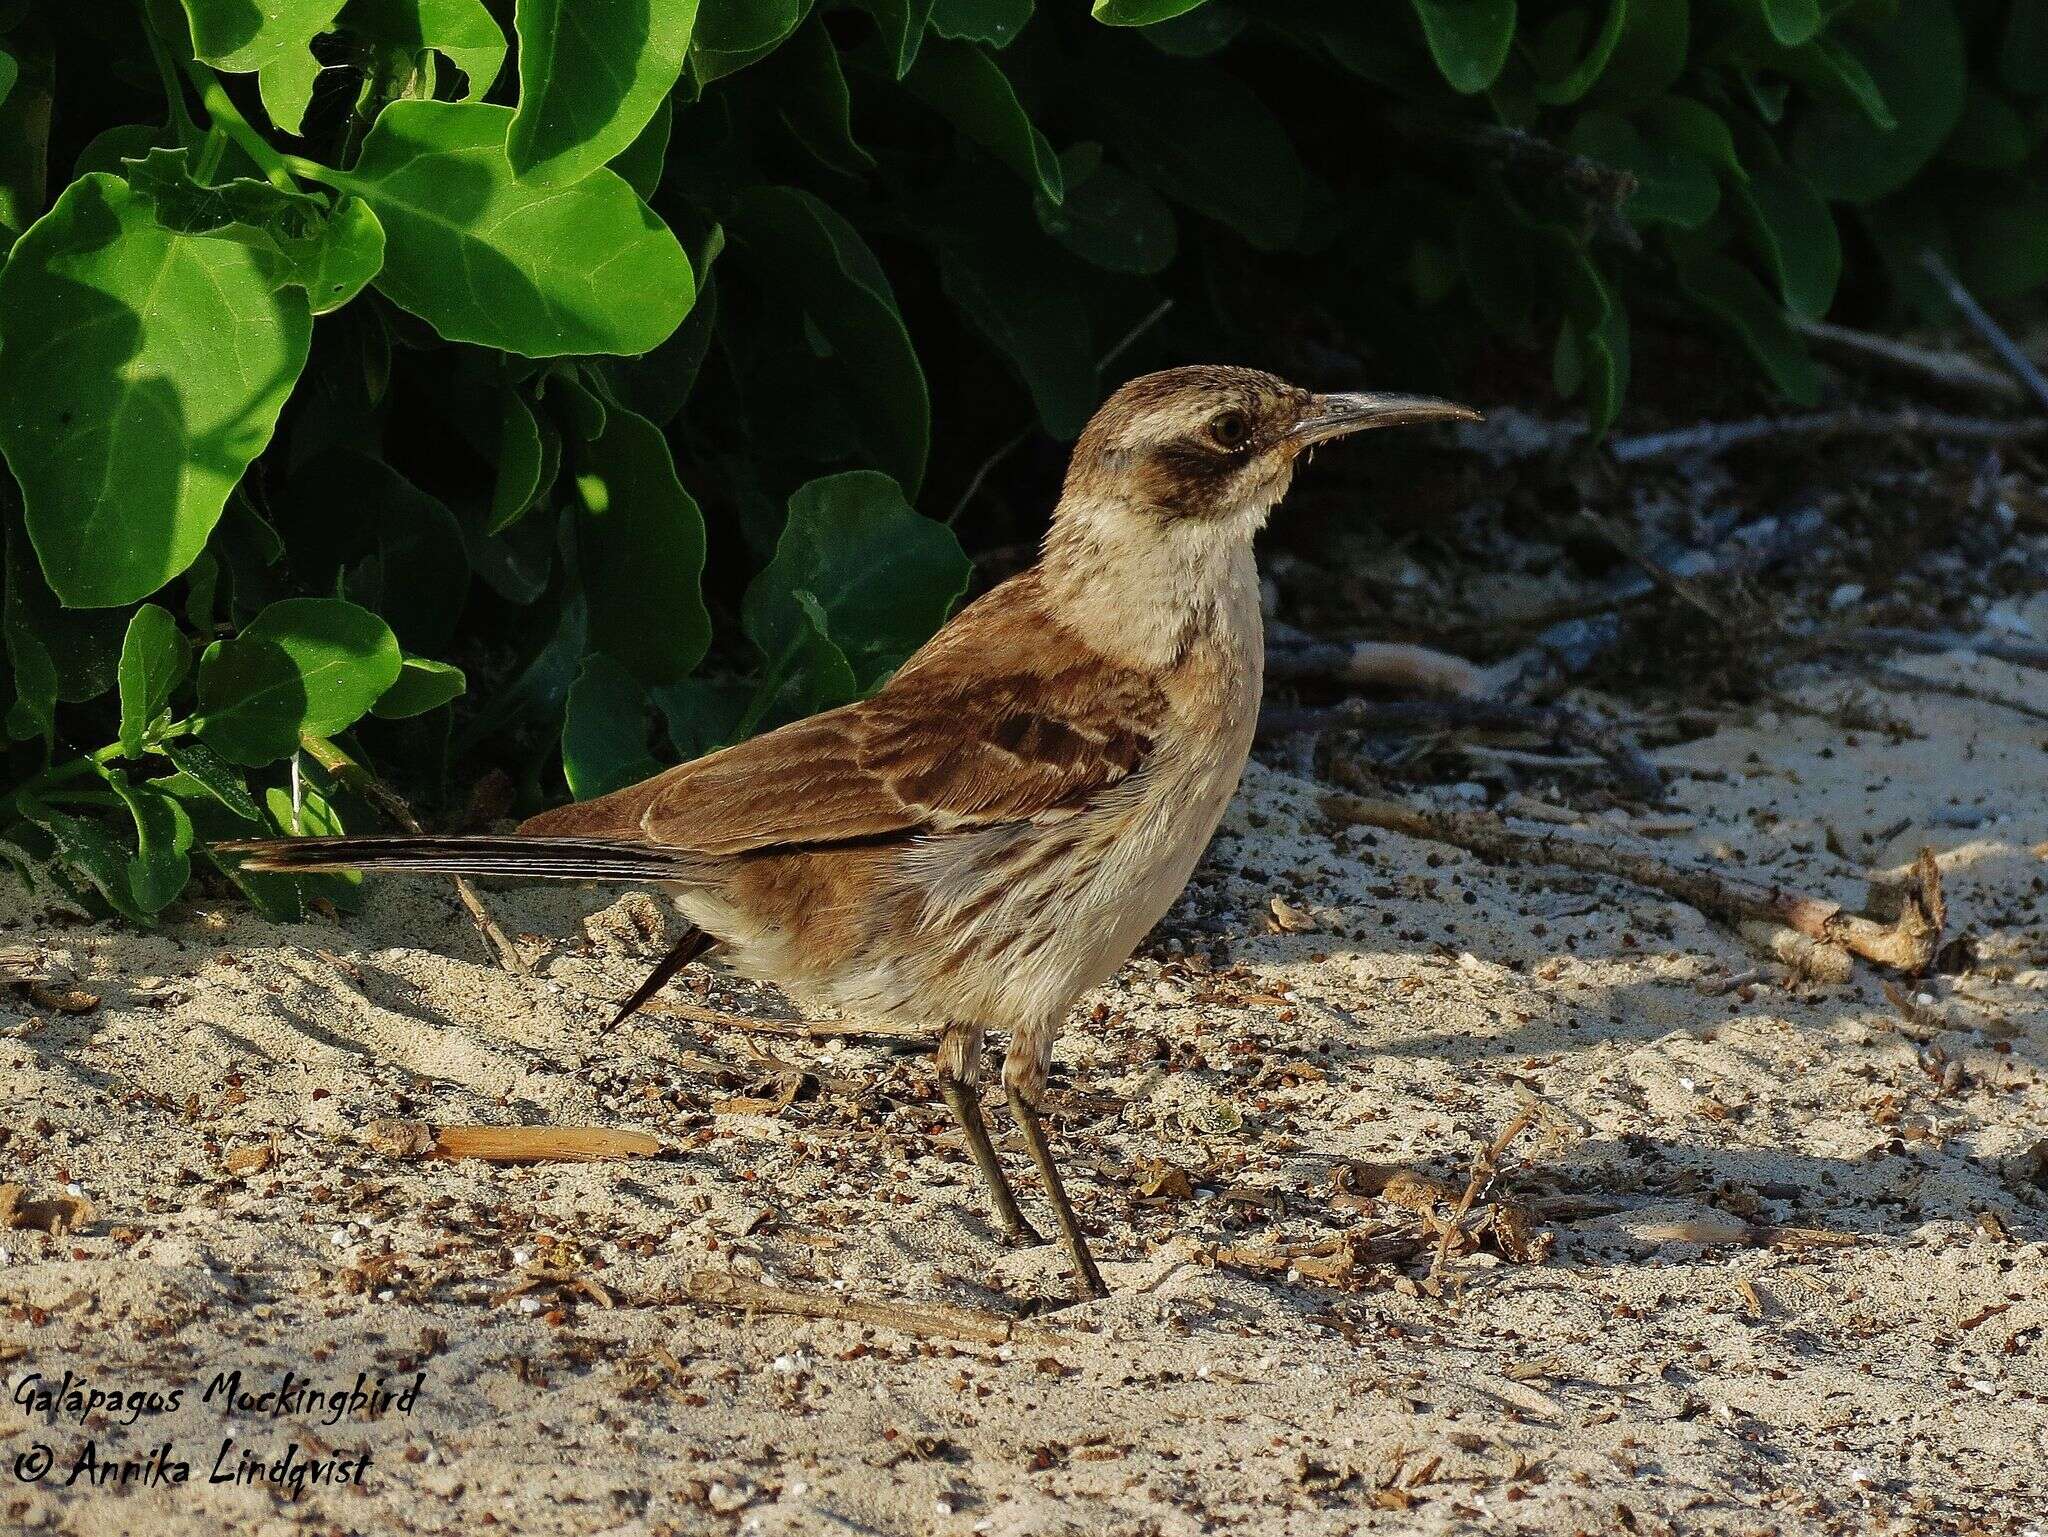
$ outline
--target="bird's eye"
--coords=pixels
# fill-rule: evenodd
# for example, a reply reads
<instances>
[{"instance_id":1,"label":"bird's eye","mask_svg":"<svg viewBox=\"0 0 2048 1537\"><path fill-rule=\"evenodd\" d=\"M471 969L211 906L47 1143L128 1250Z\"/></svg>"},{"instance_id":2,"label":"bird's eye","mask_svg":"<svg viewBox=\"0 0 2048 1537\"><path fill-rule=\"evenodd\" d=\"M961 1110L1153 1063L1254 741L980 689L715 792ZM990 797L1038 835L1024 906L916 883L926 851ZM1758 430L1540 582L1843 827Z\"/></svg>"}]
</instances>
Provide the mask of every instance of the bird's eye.
<instances>
[{"instance_id":1,"label":"bird's eye","mask_svg":"<svg viewBox=\"0 0 2048 1537\"><path fill-rule=\"evenodd\" d=\"M1244 413L1234 410L1219 413L1212 421L1209 429L1213 441L1224 450L1235 450L1243 446L1250 436L1250 425Z\"/></svg>"}]
</instances>

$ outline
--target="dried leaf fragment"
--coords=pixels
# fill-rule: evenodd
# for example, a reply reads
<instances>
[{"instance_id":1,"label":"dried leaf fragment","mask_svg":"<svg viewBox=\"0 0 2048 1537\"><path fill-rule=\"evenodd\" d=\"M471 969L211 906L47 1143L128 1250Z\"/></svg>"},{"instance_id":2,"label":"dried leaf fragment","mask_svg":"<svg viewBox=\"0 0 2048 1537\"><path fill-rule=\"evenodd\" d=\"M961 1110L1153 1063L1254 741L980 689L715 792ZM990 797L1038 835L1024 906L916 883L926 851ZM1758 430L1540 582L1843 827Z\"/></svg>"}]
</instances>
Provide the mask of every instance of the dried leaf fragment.
<instances>
[{"instance_id":1,"label":"dried leaf fragment","mask_svg":"<svg viewBox=\"0 0 2048 1537\"><path fill-rule=\"evenodd\" d=\"M0 1185L0 1230L33 1229L54 1237L64 1236L90 1224L96 1216L94 1205L82 1196L64 1194L41 1200L28 1200L24 1186L17 1184Z\"/></svg>"}]
</instances>

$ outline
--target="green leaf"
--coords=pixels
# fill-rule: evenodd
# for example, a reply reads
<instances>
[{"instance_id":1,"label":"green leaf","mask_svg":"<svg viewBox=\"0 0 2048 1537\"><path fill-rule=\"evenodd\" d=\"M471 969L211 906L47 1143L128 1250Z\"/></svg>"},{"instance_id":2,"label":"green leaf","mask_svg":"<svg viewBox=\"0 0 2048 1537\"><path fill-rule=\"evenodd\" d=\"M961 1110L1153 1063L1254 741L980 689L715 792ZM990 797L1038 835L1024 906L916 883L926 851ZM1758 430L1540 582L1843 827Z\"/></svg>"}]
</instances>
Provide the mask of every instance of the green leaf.
<instances>
[{"instance_id":1,"label":"green leaf","mask_svg":"<svg viewBox=\"0 0 2048 1537\"><path fill-rule=\"evenodd\" d=\"M152 147L143 157L123 163L129 188L150 201L160 226L182 235L218 235L239 240L261 254L275 285L304 288L313 314L326 313L350 301L373 279L383 262L384 233L375 216L359 198L342 197L331 212L322 198L281 190L263 179L243 178L208 186L193 180L185 151Z\"/></svg>"},{"instance_id":2,"label":"green leaf","mask_svg":"<svg viewBox=\"0 0 2048 1537\"><path fill-rule=\"evenodd\" d=\"M1685 73L1691 41L1691 0L1627 0L1627 10L1621 33L1588 97L1614 110L1634 110L1663 98Z\"/></svg>"},{"instance_id":3,"label":"green leaf","mask_svg":"<svg viewBox=\"0 0 2048 1537\"><path fill-rule=\"evenodd\" d=\"M1867 202L1903 187L1931 158L1959 119L1964 106L1966 77L1963 33L1950 0L1900 0L1895 17L1841 28L1851 39L1898 127L1882 131L1862 110L1829 100L1812 103L1793 126L1790 158L1825 198Z\"/></svg>"},{"instance_id":4,"label":"green leaf","mask_svg":"<svg viewBox=\"0 0 2048 1537\"><path fill-rule=\"evenodd\" d=\"M949 241L940 253L941 278L946 295L1016 369L1026 385L1046 431L1058 441L1073 441L1086 425L1102 392L1087 312L1074 303L1070 273L1045 261L1045 254L1013 240Z\"/></svg>"},{"instance_id":5,"label":"green leaf","mask_svg":"<svg viewBox=\"0 0 2048 1537\"><path fill-rule=\"evenodd\" d=\"M1736 181L1746 179L1747 173L1741 162L1732 136L1725 120L1713 110L1684 96L1668 95L1648 105L1637 119L1644 134L1652 143L1688 152Z\"/></svg>"},{"instance_id":6,"label":"green leaf","mask_svg":"<svg viewBox=\"0 0 2048 1537\"><path fill-rule=\"evenodd\" d=\"M314 38L333 29L343 0L243 0L184 0L196 57L216 67L235 72L257 72L265 106L278 128L296 135L318 66L309 49Z\"/></svg>"},{"instance_id":7,"label":"green leaf","mask_svg":"<svg viewBox=\"0 0 2048 1537\"><path fill-rule=\"evenodd\" d=\"M1539 81L1534 88L1535 100L1548 105L1567 105L1581 99L1601 77L1621 41L1629 17L1630 0L1609 0L1607 13L1601 28L1584 54L1560 73ZM1582 13L1567 12L1551 25L1563 27Z\"/></svg>"},{"instance_id":8,"label":"green leaf","mask_svg":"<svg viewBox=\"0 0 2048 1537\"><path fill-rule=\"evenodd\" d=\"M1089 92L1109 131L1104 136L1125 164L1161 193L1234 229L1259 251L1291 249L1300 236L1308 195L1308 178L1281 123L1246 85L1210 61L1171 61L1142 52L1113 64L1101 60Z\"/></svg>"},{"instance_id":9,"label":"green leaf","mask_svg":"<svg viewBox=\"0 0 2048 1537\"><path fill-rule=\"evenodd\" d=\"M35 220L43 208L47 184L47 148L54 103L54 66L48 54L25 53L16 59L18 77L0 107L0 256Z\"/></svg>"},{"instance_id":10,"label":"green leaf","mask_svg":"<svg viewBox=\"0 0 2048 1537\"><path fill-rule=\"evenodd\" d=\"M503 150L510 109L426 101L397 101L382 111L353 170L322 172L333 184L364 199L384 225L388 248L376 285L399 306L425 319L440 335L536 358L583 353L638 354L654 347L678 326L694 297L690 263L673 235L615 172L600 167L567 186L515 177Z\"/></svg>"},{"instance_id":11,"label":"green leaf","mask_svg":"<svg viewBox=\"0 0 2048 1537\"><path fill-rule=\"evenodd\" d=\"M635 138L609 162L612 169L621 176L643 201L651 200L659 186L672 130L673 110L669 99L664 97Z\"/></svg>"},{"instance_id":12,"label":"green leaf","mask_svg":"<svg viewBox=\"0 0 2048 1537\"><path fill-rule=\"evenodd\" d=\"M749 587L742 607L742 627L771 663L771 673L797 663L820 637L842 657L846 673L822 679L807 702L813 709L871 691L938 628L965 587L972 568L950 529L913 511L892 479L869 471L855 471L811 481L790 497L788 519L773 558Z\"/></svg>"},{"instance_id":13,"label":"green leaf","mask_svg":"<svg viewBox=\"0 0 2048 1537\"><path fill-rule=\"evenodd\" d=\"M129 856L106 828L97 822L60 811L22 791L14 799L24 818L42 828L53 839L59 859L66 870L82 877L117 913L135 923L148 924L150 916L132 898L129 874Z\"/></svg>"},{"instance_id":14,"label":"green leaf","mask_svg":"<svg viewBox=\"0 0 2048 1537\"><path fill-rule=\"evenodd\" d=\"M530 405L515 389L504 391L494 486L487 534L497 534L513 524L531 507L541 488L544 454L540 429Z\"/></svg>"},{"instance_id":15,"label":"green leaf","mask_svg":"<svg viewBox=\"0 0 2048 1537\"><path fill-rule=\"evenodd\" d=\"M562 766L571 792L577 801L590 799L650 777L661 768L648 749L648 696L638 678L618 662L599 652L585 659L583 667L569 693L561 741Z\"/></svg>"},{"instance_id":16,"label":"green leaf","mask_svg":"<svg viewBox=\"0 0 2048 1537\"><path fill-rule=\"evenodd\" d=\"M4 49L0 49L0 106L4 104L20 73L18 64L14 57ZM1026 0L1027 12L1029 0Z\"/></svg>"},{"instance_id":17,"label":"green leaf","mask_svg":"<svg viewBox=\"0 0 2048 1537\"><path fill-rule=\"evenodd\" d=\"M1203 4L1205 0L1094 0L1091 13L1096 21L1113 26L1144 26L1167 20L1193 10Z\"/></svg>"},{"instance_id":18,"label":"green leaf","mask_svg":"<svg viewBox=\"0 0 2048 1537\"><path fill-rule=\"evenodd\" d=\"M1825 25L1825 18L1817 0L1756 0L1772 36L1782 46L1795 47L1811 41Z\"/></svg>"},{"instance_id":19,"label":"green leaf","mask_svg":"<svg viewBox=\"0 0 2048 1537\"><path fill-rule=\"evenodd\" d=\"M1835 38L1823 37L1785 59L1786 68L1799 78L1859 108L1878 132L1889 134L1899 125L1874 75L1857 55Z\"/></svg>"},{"instance_id":20,"label":"green leaf","mask_svg":"<svg viewBox=\"0 0 2048 1537\"><path fill-rule=\"evenodd\" d=\"M934 0L857 0L874 18L888 53L894 77L901 80L910 72L917 59Z\"/></svg>"},{"instance_id":21,"label":"green leaf","mask_svg":"<svg viewBox=\"0 0 2048 1537\"><path fill-rule=\"evenodd\" d=\"M1445 80L1460 94L1473 95L1490 87L1503 69L1515 31L1516 0L1411 0L1431 54Z\"/></svg>"},{"instance_id":22,"label":"green leaf","mask_svg":"<svg viewBox=\"0 0 2048 1537\"><path fill-rule=\"evenodd\" d=\"M155 222L151 205L114 177L93 174L71 184L50 212L18 243L0 278L0 446L23 489L29 530L49 583L67 605L106 606L134 603L185 569L202 549L236 480L265 445L307 357L312 319L304 291L279 285L264 257L236 241L176 235Z\"/></svg>"},{"instance_id":23,"label":"green leaf","mask_svg":"<svg viewBox=\"0 0 2048 1537\"><path fill-rule=\"evenodd\" d=\"M1803 342L1764 288L1749 271L1725 256L1707 250L1682 256L1678 270L1681 287L1700 304L1728 324L1780 391L1801 405L1811 406L1819 400L1820 378Z\"/></svg>"},{"instance_id":24,"label":"green leaf","mask_svg":"<svg viewBox=\"0 0 2048 1537\"><path fill-rule=\"evenodd\" d=\"M1237 38L1249 23L1249 17L1237 6L1217 0L1196 9L1143 28L1141 34L1151 46L1172 57L1203 58L1219 52Z\"/></svg>"},{"instance_id":25,"label":"green leaf","mask_svg":"<svg viewBox=\"0 0 2048 1537\"><path fill-rule=\"evenodd\" d=\"M463 670L449 663L406 655L398 677L371 707L371 714L383 719L403 719L420 715L450 702L466 692L467 680Z\"/></svg>"},{"instance_id":26,"label":"green leaf","mask_svg":"<svg viewBox=\"0 0 2048 1537\"><path fill-rule=\"evenodd\" d=\"M711 622L700 592L706 542L702 514L677 478L669 447L658 427L620 407L609 412L603 434L575 451L575 486L582 513L577 520L579 563L586 590L594 595L589 632L592 646L609 654L648 684L670 683L692 672L708 647Z\"/></svg>"},{"instance_id":27,"label":"green leaf","mask_svg":"<svg viewBox=\"0 0 2048 1537\"><path fill-rule=\"evenodd\" d=\"M415 62L429 50L439 53L463 73L467 85L460 99L475 102L489 90L501 70L508 47L505 35L481 0L348 0L337 18L337 26L408 54Z\"/></svg>"},{"instance_id":28,"label":"green leaf","mask_svg":"<svg viewBox=\"0 0 2048 1537\"><path fill-rule=\"evenodd\" d=\"M691 49L691 72L702 86L762 60L794 33L811 10L811 0L718 0L701 14Z\"/></svg>"},{"instance_id":29,"label":"green leaf","mask_svg":"<svg viewBox=\"0 0 2048 1537\"><path fill-rule=\"evenodd\" d=\"M467 596L471 570L460 523L448 507L394 470L388 462L357 449L335 448L310 459L294 471L279 500L297 579L307 587L335 594L378 613L406 647L417 654L438 654L450 644Z\"/></svg>"},{"instance_id":30,"label":"green leaf","mask_svg":"<svg viewBox=\"0 0 2048 1537\"><path fill-rule=\"evenodd\" d=\"M347 831L337 809L328 798L312 785L302 783L296 808L291 793L287 788L274 786L265 790L264 805L279 831L290 836L339 836ZM326 881L356 885L361 883L361 872L339 871L321 878Z\"/></svg>"},{"instance_id":31,"label":"green leaf","mask_svg":"<svg viewBox=\"0 0 2048 1537\"><path fill-rule=\"evenodd\" d=\"M1033 125L1005 75L993 59L974 45L939 41L926 47L904 83L911 94L950 120L961 133L990 152L1057 205L1064 195L1060 161L1044 135Z\"/></svg>"},{"instance_id":32,"label":"green leaf","mask_svg":"<svg viewBox=\"0 0 2048 1537\"><path fill-rule=\"evenodd\" d=\"M202 742L193 739L173 738L163 743L160 750L194 786L235 816L252 822L260 818L259 807L247 790L239 773L220 756Z\"/></svg>"},{"instance_id":33,"label":"green leaf","mask_svg":"<svg viewBox=\"0 0 2048 1537\"><path fill-rule=\"evenodd\" d=\"M119 661L120 726L119 739L124 755L138 758L145 749L148 731L168 705L173 692L191 668L190 647L170 612L154 604L143 604L131 615Z\"/></svg>"},{"instance_id":34,"label":"green leaf","mask_svg":"<svg viewBox=\"0 0 2048 1537\"><path fill-rule=\"evenodd\" d=\"M119 771L109 771L104 777L129 810L136 833L137 853L126 861L127 885L137 908L153 916L181 894L189 879L194 827L185 806L150 783L132 783Z\"/></svg>"},{"instance_id":35,"label":"green leaf","mask_svg":"<svg viewBox=\"0 0 2048 1537\"><path fill-rule=\"evenodd\" d=\"M756 187L740 194L731 206L728 228L737 252L778 302L795 306L830 346L830 362L852 386L847 403L873 458L913 492L922 481L929 444L929 397L923 371L902 321L886 276L854 228L832 208L807 192L785 187Z\"/></svg>"},{"instance_id":36,"label":"green leaf","mask_svg":"<svg viewBox=\"0 0 2048 1537\"><path fill-rule=\"evenodd\" d=\"M1766 163L1756 167L1745 183L1736 184L1731 192L1742 210L1755 243L1777 279L1786 307L1795 315L1808 320L1822 319L1832 304L1842 270L1842 248L1832 212L1803 176L1784 164Z\"/></svg>"},{"instance_id":37,"label":"green leaf","mask_svg":"<svg viewBox=\"0 0 2048 1537\"><path fill-rule=\"evenodd\" d=\"M754 690L743 682L694 677L650 691L652 700L662 715L672 744L683 761L690 760L740 739Z\"/></svg>"},{"instance_id":38,"label":"green leaf","mask_svg":"<svg viewBox=\"0 0 2048 1537\"><path fill-rule=\"evenodd\" d=\"M1074 254L1106 270L1144 276L1157 274L1171 264L1177 248L1177 232L1173 211L1146 183L1104 160L1100 145L1091 142L1073 146L1062 157L1062 174L1067 196L1057 205L1041 197L1033 204L1040 226Z\"/></svg>"},{"instance_id":39,"label":"green leaf","mask_svg":"<svg viewBox=\"0 0 2048 1537\"><path fill-rule=\"evenodd\" d=\"M823 165L856 178L874 169L874 158L855 140L851 118L851 99L839 52L821 17L806 24L776 55L766 90L785 126Z\"/></svg>"},{"instance_id":40,"label":"green leaf","mask_svg":"<svg viewBox=\"0 0 2048 1537\"><path fill-rule=\"evenodd\" d=\"M941 36L955 41L978 42L1000 49L1014 41L1033 15L1034 0L936 0L931 12L930 28Z\"/></svg>"},{"instance_id":41,"label":"green leaf","mask_svg":"<svg viewBox=\"0 0 2048 1537\"><path fill-rule=\"evenodd\" d=\"M515 25L519 40L520 97L507 145L513 171L523 179L571 181L622 153L654 116L681 74L695 19L698 0L517 0Z\"/></svg>"},{"instance_id":42,"label":"green leaf","mask_svg":"<svg viewBox=\"0 0 2048 1537\"><path fill-rule=\"evenodd\" d=\"M271 604L236 636L210 645L201 659L198 682L200 711L192 723L201 740L233 762L256 766L291 755L303 735L330 737L354 724L396 681L403 665L399 643L383 619L339 598L290 598Z\"/></svg>"}]
</instances>

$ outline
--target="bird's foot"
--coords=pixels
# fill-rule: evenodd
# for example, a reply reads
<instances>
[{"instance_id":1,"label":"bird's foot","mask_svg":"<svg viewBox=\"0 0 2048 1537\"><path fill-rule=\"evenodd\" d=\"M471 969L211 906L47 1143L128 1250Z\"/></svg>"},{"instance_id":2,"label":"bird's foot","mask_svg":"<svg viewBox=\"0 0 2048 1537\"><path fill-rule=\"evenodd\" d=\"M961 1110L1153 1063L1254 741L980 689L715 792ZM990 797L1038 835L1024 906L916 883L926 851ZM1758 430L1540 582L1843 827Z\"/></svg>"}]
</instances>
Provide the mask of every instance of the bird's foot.
<instances>
[{"instance_id":1,"label":"bird's foot","mask_svg":"<svg viewBox=\"0 0 2048 1537\"><path fill-rule=\"evenodd\" d=\"M1002 1237L1005 1244L1011 1248L1022 1249L1044 1246L1049 1241L1030 1223L1020 1215L1014 1224L1002 1227Z\"/></svg>"}]
</instances>

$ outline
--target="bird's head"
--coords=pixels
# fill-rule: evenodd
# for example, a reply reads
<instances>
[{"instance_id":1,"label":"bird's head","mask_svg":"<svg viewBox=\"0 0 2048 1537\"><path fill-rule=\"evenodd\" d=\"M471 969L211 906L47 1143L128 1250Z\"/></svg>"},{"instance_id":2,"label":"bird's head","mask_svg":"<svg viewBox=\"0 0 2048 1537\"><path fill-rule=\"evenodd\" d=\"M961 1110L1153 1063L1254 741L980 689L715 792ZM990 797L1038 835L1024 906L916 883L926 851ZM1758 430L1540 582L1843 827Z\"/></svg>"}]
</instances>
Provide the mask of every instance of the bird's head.
<instances>
[{"instance_id":1,"label":"bird's head","mask_svg":"<svg viewBox=\"0 0 2048 1537\"><path fill-rule=\"evenodd\" d=\"M1251 538L1289 487L1296 463L1317 445L1356 432L1388 426L1481 419L1471 408L1428 397L1373 393L1315 394L1262 371L1226 366L1188 366L1145 375L1125 383L1098 409L1079 439L1071 457L1060 510L1063 518L1155 520L1195 537L1233 541Z\"/></svg>"}]
</instances>

